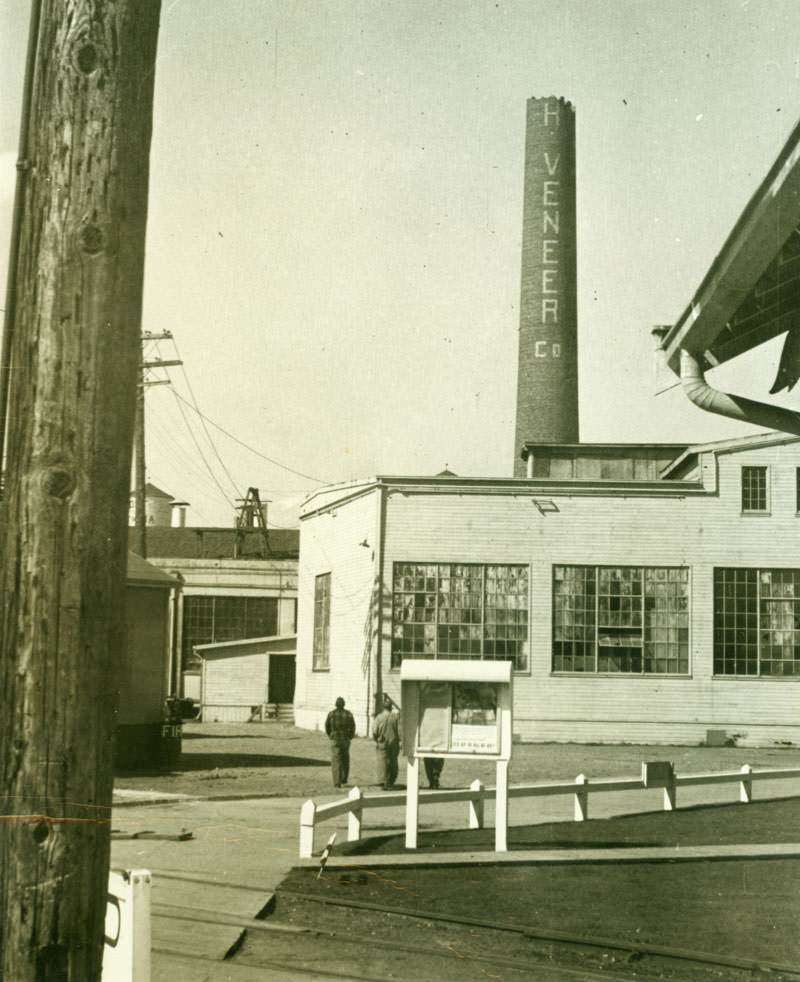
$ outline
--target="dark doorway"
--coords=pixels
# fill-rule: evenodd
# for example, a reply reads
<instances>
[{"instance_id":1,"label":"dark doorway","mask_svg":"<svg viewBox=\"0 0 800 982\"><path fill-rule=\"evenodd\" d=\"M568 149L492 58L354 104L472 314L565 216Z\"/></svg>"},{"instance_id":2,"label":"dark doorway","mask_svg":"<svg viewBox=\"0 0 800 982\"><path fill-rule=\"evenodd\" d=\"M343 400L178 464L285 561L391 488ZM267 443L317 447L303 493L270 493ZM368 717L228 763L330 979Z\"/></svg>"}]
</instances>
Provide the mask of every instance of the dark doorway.
<instances>
[{"instance_id":1,"label":"dark doorway","mask_svg":"<svg viewBox=\"0 0 800 982\"><path fill-rule=\"evenodd\" d=\"M269 658L269 682L268 697L270 703L293 703L293 699L295 686L296 664L294 655L273 655Z\"/></svg>"}]
</instances>

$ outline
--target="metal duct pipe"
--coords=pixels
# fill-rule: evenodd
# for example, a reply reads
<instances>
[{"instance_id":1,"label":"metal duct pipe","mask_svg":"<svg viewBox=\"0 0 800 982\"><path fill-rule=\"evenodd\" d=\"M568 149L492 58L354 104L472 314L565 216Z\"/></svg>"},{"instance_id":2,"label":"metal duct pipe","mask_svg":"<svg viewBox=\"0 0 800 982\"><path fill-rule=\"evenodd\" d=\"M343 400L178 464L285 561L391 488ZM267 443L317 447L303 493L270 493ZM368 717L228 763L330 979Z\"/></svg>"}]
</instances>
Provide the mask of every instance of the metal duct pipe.
<instances>
[{"instance_id":1,"label":"metal duct pipe","mask_svg":"<svg viewBox=\"0 0 800 982\"><path fill-rule=\"evenodd\" d=\"M759 426L800 436L800 413L785 408L732 395L713 388L705 380L704 373L697 359L686 350L682 348L680 362L680 376L683 389L690 401L703 410Z\"/></svg>"}]
</instances>

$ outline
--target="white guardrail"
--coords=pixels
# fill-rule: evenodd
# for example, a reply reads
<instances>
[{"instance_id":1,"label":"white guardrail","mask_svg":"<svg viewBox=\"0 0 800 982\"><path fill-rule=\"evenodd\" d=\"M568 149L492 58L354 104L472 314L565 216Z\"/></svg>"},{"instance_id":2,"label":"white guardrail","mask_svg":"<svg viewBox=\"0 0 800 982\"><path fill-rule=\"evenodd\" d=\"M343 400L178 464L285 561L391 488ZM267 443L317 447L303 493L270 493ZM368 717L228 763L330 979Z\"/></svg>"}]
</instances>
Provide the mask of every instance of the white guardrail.
<instances>
[{"instance_id":1,"label":"white guardrail","mask_svg":"<svg viewBox=\"0 0 800 982\"><path fill-rule=\"evenodd\" d=\"M752 781L800 778L800 768L755 770L749 765L743 765L739 770L689 774L677 774L671 762L643 762L641 778L608 778L590 779L581 773L571 782L508 786L508 799L568 795L574 796L574 821L583 821L589 818L589 795L603 792L663 789L663 810L674 810L677 806L677 788L682 787L730 783L739 783L739 802L748 803L752 800ZM315 830L320 824L344 814L348 815L347 841L357 841L361 838L363 813L370 809L405 806L406 792L396 792L364 794L358 787L352 787L347 798L320 805L309 799L301 807L299 857L308 859L314 855ZM484 802L495 798L495 788L475 780L468 788L441 790L420 790L419 804L468 802L468 828L484 828Z\"/></svg>"},{"instance_id":2,"label":"white guardrail","mask_svg":"<svg viewBox=\"0 0 800 982\"><path fill-rule=\"evenodd\" d=\"M151 982L151 872L144 869L129 870L111 870L109 875L105 927L105 942L103 955L102 982Z\"/></svg>"}]
</instances>

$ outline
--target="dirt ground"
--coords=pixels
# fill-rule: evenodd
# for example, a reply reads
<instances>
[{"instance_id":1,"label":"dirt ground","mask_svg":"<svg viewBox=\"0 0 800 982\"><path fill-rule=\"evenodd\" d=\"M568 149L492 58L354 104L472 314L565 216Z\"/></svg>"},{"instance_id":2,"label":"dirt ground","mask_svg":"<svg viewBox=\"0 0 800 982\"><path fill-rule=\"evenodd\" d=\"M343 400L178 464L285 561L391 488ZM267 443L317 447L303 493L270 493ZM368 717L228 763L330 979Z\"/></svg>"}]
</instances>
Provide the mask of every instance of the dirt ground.
<instances>
[{"instance_id":1,"label":"dirt ground","mask_svg":"<svg viewBox=\"0 0 800 982\"><path fill-rule=\"evenodd\" d=\"M693 980L761 978L761 974L603 948L567 943L563 935L667 947L800 969L800 859L736 860L623 864L569 864L549 866L389 867L378 870L329 868L320 879L312 869L294 869L281 886L273 919L298 926L313 926L341 937L370 936L415 945L442 944L468 957L501 953L505 958L621 974L625 977ZM510 830L511 847L552 847L695 844L797 841L800 834L800 800L789 799L748 805L703 806L676 813L657 813L577 823L565 822ZM423 834L420 845L428 849L491 848L492 830L440 831ZM405 916L401 910L494 922L524 929L518 933ZM402 852L401 841L370 839L370 852ZM339 902L381 906L381 911L333 906ZM552 943L525 935L524 930L561 937ZM768 976L774 980L792 977L777 970ZM517 978L513 970L501 968L500 977ZM366 842L340 850L363 852Z\"/></svg>"},{"instance_id":2,"label":"dirt ground","mask_svg":"<svg viewBox=\"0 0 800 982\"><path fill-rule=\"evenodd\" d=\"M278 890L273 920L311 929L304 935L250 932L233 963L337 972L345 978L453 982L496 980L546 982L598 979L657 979L672 982L782 982L790 976L676 961L615 948L547 940L547 931L696 949L800 966L800 860L744 860L664 864L440 868L391 868L379 871L329 869L319 881L314 871L293 871ZM118 775L116 787L210 797L237 794L320 798L337 794L331 786L328 742L324 735L277 723L235 725L192 723L185 726L182 758L174 772ZM557 822L509 829L510 848L687 844L800 841L800 801L756 801L752 805L706 806L584 822ZM671 760L681 773L736 769L746 762L756 767L800 767L800 748L724 748L532 744L515 746L510 771L511 783L573 779L580 772L590 777L639 776L642 760ZM492 830L421 830L420 849L491 848ZM376 784L375 747L362 737L351 744L351 783L367 788ZM462 787L476 778L494 783L492 763L448 761L442 776L442 787ZM521 925L542 936L405 915L398 908ZM399 845L387 836L372 836L348 848L361 851L396 851ZM320 903L320 899L382 905L389 910L357 909Z\"/></svg>"},{"instance_id":3,"label":"dirt ground","mask_svg":"<svg viewBox=\"0 0 800 982\"><path fill-rule=\"evenodd\" d=\"M331 781L328 742L324 734L275 722L244 724L188 723L184 725L183 751L178 767L168 772L118 773L115 787L204 796L240 794L291 797L316 797L335 793ZM570 779L583 772L589 777L638 776L642 760L672 760L679 772L733 769L746 762L755 766L800 767L800 748L751 749L747 748L665 747L556 744L521 744L514 747L509 777L511 783ZM377 783L374 745L371 741L358 737L351 745L350 783L367 789ZM494 765L484 761L448 762L442 775L442 787L462 787L478 777L487 784L494 784Z\"/></svg>"}]
</instances>

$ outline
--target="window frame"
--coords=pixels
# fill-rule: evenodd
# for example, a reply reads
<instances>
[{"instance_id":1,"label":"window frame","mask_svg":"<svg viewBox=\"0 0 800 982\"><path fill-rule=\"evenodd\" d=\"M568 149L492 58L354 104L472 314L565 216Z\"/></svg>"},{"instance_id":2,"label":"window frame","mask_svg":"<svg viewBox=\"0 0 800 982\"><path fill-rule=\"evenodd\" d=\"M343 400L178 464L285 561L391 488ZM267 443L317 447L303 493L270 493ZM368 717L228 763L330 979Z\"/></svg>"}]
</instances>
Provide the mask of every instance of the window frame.
<instances>
[{"instance_id":1,"label":"window frame","mask_svg":"<svg viewBox=\"0 0 800 982\"><path fill-rule=\"evenodd\" d=\"M763 635L768 634L772 635L793 630L800 634L800 629L781 626L764 626L762 603L774 605L794 602L800 617L800 588L795 596L781 596L771 593L765 597L762 591L762 578L764 574L780 574L792 573L800 586L800 568L767 566L758 567L746 566L737 567L716 565L713 569L712 596L713 603L712 624L712 676L714 680L725 681L730 680L800 682L800 658L791 659L769 658L764 657ZM745 610L741 611L738 603L733 610L717 609L720 601L724 602L725 598L721 576L726 573L733 573L735 587L737 572L745 582L747 573L752 573L755 584L755 624L751 628L755 637L755 673L741 672L726 672L717 670L718 648L723 647L723 642L718 640L718 632L728 630L735 632L748 630L746 619L743 627L737 623L737 617L747 617L746 602L748 597L735 596L731 599L745 602ZM762 663L781 663L790 661L798 666L798 670L792 674L762 672ZM718 617L733 617L733 624L729 627L727 623L718 624ZM747 649L745 645L743 658L747 662ZM731 660L736 665L737 659L735 655ZM770 586L777 587L778 583L773 581ZM737 644L734 639L734 653Z\"/></svg>"},{"instance_id":2,"label":"window frame","mask_svg":"<svg viewBox=\"0 0 800 982\"><path fill-rule=\"evenodd\" d=\"M691 679L693 675L692 622L692 567L687 565L659 565L564 563L552 563L551 569L550 677L648 679ZM639 570L641 613L640 635L641 643L641 671L628 671L600 668L600 649L609 646L600 644L601 628L611 625L600 625L600 571L610 569ZM663 626L647 623L646 592L647 571L678 570L686 572L686 671L646 671L647 628L681 631L680 624ZM594 649L594 668L585 670L554 667L556 656L555 646L557 642L556 633L556 572L557 568L588 571L593 571L594 592L593 603L593 641L581 641ZM680 662L680 635L677 636L678 662ZM627 625L620 625L620 630L628 630ZM658 660L655 655L650 655L653 659ZM660 641L650 641L652 645Z\"/></svg>"},{"instance_id":3,"label":"window frame","mask_svg":"<svg viewBox=\"0 0 800 982\"><path fill-rule=\"evenodd\" d=\"M331 608L331 571L316 574L314 583L315 587L314 594L312 636L312 672L330 672L330 630ZM321 643L318 647L318 637L321 637ZM317 618L321 613L321 622Z\"/></svg>"},{"instance_id":4,"label":"window frame","mask_svg":"<svg viewBox=\"0 0 800 982\"><path fill-rule=\"evenodd\" d=\"M742 464L740 467L740 512L742 516L769 516L771 513L771 490L770 469L768 465L758 464ZM763 472L764 480L764 508L745 508L745 472L747 471L756 471Z\"/></svg>"},{"instance_id":5,"label":"window frame","mask_svg":"<svg viewBox=\"0 0 800 982\"><path fill-rule=\"evenodd\" d=\"M181 619L181 662L182 668L193 664L193 647L205 644L222 643L254 636L248 629L253 620L267 622L272 629L266 636L277 634L280 622L280 605L278 597L258 594L229 592L215 593L192 592L183 595ZM230 631L229 625L241 621L241 630ZM248 605L253 606L254 602L261 609L258 614L248 610ZM231 605L238 605L239 610L231 610Z\"/></svg>"},{"instance_id":6,"label":"window frame","mask_svg":"<svg viewBox=\"0 0 800 982\"><path fill-rule=\"evenodd\" d=\"M416 660L414 656L401 653L396 657L394 647L395 607L397 596L408 595L408 591L397 591L396 587L398 566L436 567L435 612L432 623L434 627L434 654L430 656L433 660L444 660L448 659L479 662L511 662L513 675L526 676L531 675L532 589L531 565L527 563L499 562L474 562L398 560L392 562L389 661L389 672L399 673L403 659ZM439 621L439 567L461 567L466 566L481 569L480 618L480 655L465 656L448 652L439 654L439 629L448 625L454 627L465 626L459 622ZM517 657L484 656L484 646L487 642L486 629L489 624L497 625L500 621L487 621L487 572L489 568L524 570L527 580L524 609L527 616L524 641L525 668L516 668ZM503 594L503 596L516 596L516 594ZM503 608L495 607L495 611ZM502 639L494 638L495 642Z\"/></svg>"}]
</instances>

